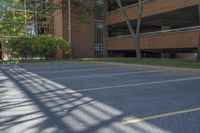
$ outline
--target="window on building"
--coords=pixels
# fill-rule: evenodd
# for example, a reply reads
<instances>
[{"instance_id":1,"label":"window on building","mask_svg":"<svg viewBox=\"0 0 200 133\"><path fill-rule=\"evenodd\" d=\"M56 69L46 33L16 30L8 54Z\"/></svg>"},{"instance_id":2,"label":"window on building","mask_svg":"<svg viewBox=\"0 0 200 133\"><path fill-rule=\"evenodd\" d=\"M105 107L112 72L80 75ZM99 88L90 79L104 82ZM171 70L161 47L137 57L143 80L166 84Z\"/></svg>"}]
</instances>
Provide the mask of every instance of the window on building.
<instances>
[{"instance_id":1,"label":"window on building","mask_svg":"<svg viewBox=\"0 0 200 133\"><path fill-rule=\"evenodd\" d=\"M108 11L111 11L119 9L119 7L115 0L109 0L108 3ZM138 2L138 0L122 0L122 4L124 7L127 6L134 4Z\"/></svg>"},{"instance_id":2,"label":"window on building","mask_svg":"<svg viewBox=\"0 0 200 133\"><path fill-rule=\"evenodd\" d=\"M103 56L104 56L105 52L104 41L104 0L96 0L95 5L94 21L94 47L95 55L96 57Z\"/></svg>"}]
</instances>

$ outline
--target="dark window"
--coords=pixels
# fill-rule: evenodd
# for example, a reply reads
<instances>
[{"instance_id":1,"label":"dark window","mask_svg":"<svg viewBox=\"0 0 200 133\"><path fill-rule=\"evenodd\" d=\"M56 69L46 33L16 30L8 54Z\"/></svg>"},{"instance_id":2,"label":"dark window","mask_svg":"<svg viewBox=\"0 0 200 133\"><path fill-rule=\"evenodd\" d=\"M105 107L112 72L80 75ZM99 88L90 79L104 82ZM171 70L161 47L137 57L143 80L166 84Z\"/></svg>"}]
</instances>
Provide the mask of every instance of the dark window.
<instances>
[{"instance_id":1,"label":"dark window","mask_svg":"<svg viewBox=\"0 0 200 133\"><path fill-rule=\"evenodd\" d=\"M103 51L105 51L104 48L105 50L104 45L104 0L96 0L95 5L95 6L94 10L95 8L94 17L95 15L94 20L94 46L95 56L100 57L98 56L103 56L105 52Z\"/></svg>"}]
</instances>

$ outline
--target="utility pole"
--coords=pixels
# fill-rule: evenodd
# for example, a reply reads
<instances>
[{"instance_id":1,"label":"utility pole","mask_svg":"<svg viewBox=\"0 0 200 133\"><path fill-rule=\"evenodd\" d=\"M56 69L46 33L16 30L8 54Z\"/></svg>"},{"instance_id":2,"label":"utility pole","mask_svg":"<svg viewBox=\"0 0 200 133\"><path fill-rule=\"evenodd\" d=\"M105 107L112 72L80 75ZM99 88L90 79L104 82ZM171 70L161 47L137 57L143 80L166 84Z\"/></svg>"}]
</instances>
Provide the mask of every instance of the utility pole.
<instances>
[{"instance_id":1,"label":"utility pole","mask_svg":"<svg viewBox=\"0 0 200 133\"><path fill-rule=\"evenodd\" d=\"M68 32L69 36L68 36L69 50L69 54L71 60L73 58L72 53L72 29L71 16L71 0L68 0Z\"/></svg>"},{"instance_id":2,"label":"utility pole","mask_svg":"<svg viewBox=\"0 0 200 133\"><path fill-rule=\"evenodd\" d=\"M34 0L34 16L35 14L34 18L35 16L34 20L35 30L37 36L39 32L38 25L38 13L37 2L38 1Z\"/></svg>"},{"instance_id":3,"label":"utility pole","mask_svg":"<svg viewBox=\"0 0 200 133\"><path fill-rule=\"evenodd\" d=\"M200 32L199 30L199 34L198 47L198 51L197 60L200 61ZM199 21L199 25L200 23L200 0L199 0L198 7Z\"/></svg>"},{"instance_id":4,"label":"utility pole","mask_svg":"<svg viewBox=\"0 0 200 133\"><path fill-rule=\"evenodd\" d=\"M27 9L26 0L24 0L24 20L25 28L24 26L25 30L25 35L27 35Z\"/></svg>"},{"instance_id":5,"label":"utility pole","mask_svg":"<svg viewBox=\"0 0 200 133\"><path fill-rule=\"evenodd\" d=\"M12 6L13 18L13 28L14 36L16 36L16 31L15 18L16 17L15 10L16 10L15 7L16 9L15 4L13 0Z\"/></svg>"}]
</instances>

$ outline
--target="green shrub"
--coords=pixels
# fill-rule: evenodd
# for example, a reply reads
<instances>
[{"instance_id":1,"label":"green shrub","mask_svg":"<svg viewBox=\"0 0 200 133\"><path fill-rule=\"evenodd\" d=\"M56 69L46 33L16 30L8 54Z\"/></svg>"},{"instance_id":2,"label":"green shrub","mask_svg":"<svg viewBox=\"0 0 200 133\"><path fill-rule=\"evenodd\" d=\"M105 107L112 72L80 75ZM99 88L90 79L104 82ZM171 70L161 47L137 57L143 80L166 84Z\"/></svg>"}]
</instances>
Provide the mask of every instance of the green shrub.
<instances>
[{"instance_id":1,"label":"green shrub","mask_svg":"<svg viewBox=\"0 0 200 133\"><path fill-rule=\"evenodd\" d=\"M66 42L63 39L55 37L48 35L38 35L40 36L28 37L21 37L13 38L6 43L5 46L8 50L9 48L10 53L8 53L12 56L11 60L12 59L16 58L24 60L38 58L38 57L40 58L51 59L56 57L56 53L58 50L62 50L65 52L69 51L68 50L68 46Z\"/></svg>"}]
</instances>

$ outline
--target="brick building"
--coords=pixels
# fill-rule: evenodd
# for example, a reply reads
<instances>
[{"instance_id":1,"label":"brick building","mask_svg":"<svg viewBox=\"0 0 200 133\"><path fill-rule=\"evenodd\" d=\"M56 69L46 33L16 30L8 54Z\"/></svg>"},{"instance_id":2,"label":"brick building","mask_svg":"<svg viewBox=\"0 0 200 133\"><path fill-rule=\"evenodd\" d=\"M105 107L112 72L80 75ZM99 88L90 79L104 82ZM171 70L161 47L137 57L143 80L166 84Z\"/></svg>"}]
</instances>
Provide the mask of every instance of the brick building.
<instances>
[{"instance_id":1,"label":"brick building","mask_svg":"<svg viewBox=\"0 0 200 133\"><path fill-rule=\"evenodd\" d=\"M150 57L195 58L197 51L199 36L200 27L199 25L198 4L199 0L143 0L143 12L141 30L141 47L142 55L146 57ZM116 56L135 56L134 46L134 42L131 37L127 26L124 20L123 16L116 3L115 0L83 0L83 2L87 2L89 5L93 5L95 11L91 16L91 13L88 17L88 23L83 23L74 13L76 9L72 8L72 33L72 52L74 57L92 57L105 55ZM68 21L68 10L64 9L57 12L57 13L54 17L54 35L64 37L67 41L69 36ZM137 0L124 0L123 3L133 27L136 28L137 16Z\"/></svg>"}]
</instances>

